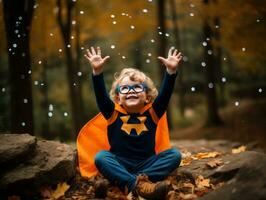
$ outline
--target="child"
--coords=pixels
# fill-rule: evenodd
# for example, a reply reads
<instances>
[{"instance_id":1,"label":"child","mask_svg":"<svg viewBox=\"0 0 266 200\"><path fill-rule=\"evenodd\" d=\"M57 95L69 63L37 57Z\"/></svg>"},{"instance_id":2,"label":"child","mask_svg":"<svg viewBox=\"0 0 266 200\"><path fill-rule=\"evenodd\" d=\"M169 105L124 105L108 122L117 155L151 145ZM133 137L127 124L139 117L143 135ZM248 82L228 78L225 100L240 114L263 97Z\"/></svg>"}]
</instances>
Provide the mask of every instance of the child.
<instances>
[{"instance_id":1,"label":"child","mask_svg":"<svg viewBox=\"0 0 266 200\"><path fill-rule=\"evenodd\" d=\"M123 69L112 85L109 97L106 91L103 75L103 65L109 59L109 55L102 58L100 48L94 49L92 46L85 56L88 60L92 68L92 77L94 90L96 97L97 104L102 114L108 123L107 130L108 141L110 145L110 151L101 150L95 157L95 164L100 173L112 183L118 185L121 189L125 189L129 193L128 197L135 198L139 195L147 199L164 199L169 189L170 184L162 180L165 178L175 169L179 166L181 160L181 156L180 152L173 148L156 154L155 149L155 142L157 123L164 114L167 108L174 86L179 64L182 59L181 53L174 48L170 48L168 58L158 57L159 60L166 66L166 70L159 95L151 79L137 69L129 68Z\"/></svg>"}]
</instances>

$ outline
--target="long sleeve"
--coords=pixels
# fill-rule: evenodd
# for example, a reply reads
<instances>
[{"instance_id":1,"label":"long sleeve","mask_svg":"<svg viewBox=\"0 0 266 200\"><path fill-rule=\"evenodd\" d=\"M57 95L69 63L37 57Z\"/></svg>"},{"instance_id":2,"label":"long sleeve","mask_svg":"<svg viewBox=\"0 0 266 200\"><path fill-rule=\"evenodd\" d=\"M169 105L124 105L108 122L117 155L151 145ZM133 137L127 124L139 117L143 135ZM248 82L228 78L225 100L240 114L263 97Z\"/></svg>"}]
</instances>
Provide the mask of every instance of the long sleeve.
<instances>
[{"instance_id":1,"label":"long sleeve","mask_svg":"<svg viewBox=\"0 0 266 200\"><path fill-rule=\"evenodd\" d=\"M107 93L104 81L103 73L102 73L98 75L92 75L93 86L95 95L96 96L96 100L98 107L102 113L105 118L108 119L110 118L114 110L115 105L114 104L112 100L110 98L108 93Z\"/></svg>"},{"instance_id":2,"label":"long sleeve","mask_svg":"<svg viewBox=\"0 0 266 200\"><path fill-rule=\"evenodd\" d=\"M154 101L152 106L158 118L161 118L164 113L166 110L170 99L174 88L175 82L178 72L174 74L171 75L166 71L164 75L164 78L161 85L160 90L158 95Z\"/></svg>"}]
</instances>

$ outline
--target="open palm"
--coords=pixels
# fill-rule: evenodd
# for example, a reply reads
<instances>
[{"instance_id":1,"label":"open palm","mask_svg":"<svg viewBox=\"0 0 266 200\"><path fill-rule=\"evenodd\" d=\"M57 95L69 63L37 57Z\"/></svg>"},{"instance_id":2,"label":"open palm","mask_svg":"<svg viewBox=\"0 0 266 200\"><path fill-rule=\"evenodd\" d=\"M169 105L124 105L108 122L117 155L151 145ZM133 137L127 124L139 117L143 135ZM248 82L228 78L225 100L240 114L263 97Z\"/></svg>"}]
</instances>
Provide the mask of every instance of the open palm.
<instances>
[{"instance_id":1,"label":"open palm","mask_svg":"<svg viewBox=\"0 0 266 200\"><path fill-rule=\"evenodd\" d=\"M101 50L98 46L97 49L97 53L94 48L95 47L91 47L91 52L88 48L87 50L87 54L84 55L85 57L90 63L93 70L93 72L94 72L98 73L102 71L103 65L106 61L106 60L110 58L109 56L105 56L103 59L101 55Z\"/></svg>"},{"instance_id":2,"label":"open palm","mask_svg":"<svg viewBox=\"0 0 266 200\"><path fill-rule=\"evenodd\" d=\"M178 53L177 49L171 48L170 48L168 53L168 57L167 58L159 57L158 58L167 68L168 71L172 72L176 72L180 62L182 60L182 56L181 52Z\"/></svg>"}]
</instances>

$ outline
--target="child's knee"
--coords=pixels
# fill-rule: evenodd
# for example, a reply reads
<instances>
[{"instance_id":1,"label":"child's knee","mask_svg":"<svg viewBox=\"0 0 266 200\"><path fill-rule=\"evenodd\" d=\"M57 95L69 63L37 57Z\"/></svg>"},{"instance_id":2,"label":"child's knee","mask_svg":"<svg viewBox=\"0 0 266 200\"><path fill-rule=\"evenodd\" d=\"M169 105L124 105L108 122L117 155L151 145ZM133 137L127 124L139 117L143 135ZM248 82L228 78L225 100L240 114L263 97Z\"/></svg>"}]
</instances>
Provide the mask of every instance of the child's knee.
<instances>
[{"instance_id":1,"label":"child's knee","mask_svg":"<svg viewBox=\"0 0 266 200\"><path fill-rule=\"evenodd\" d=\"M106 151L99 151L95 156L94 162L97 167L101 165L104 165L107 155L108 157L108 152Z\"/></svg>"},{"instance_id":2,"label":"child's knee","mask_svg":"<svg viewBox=\"0 0 266 200\"><path fill-rule=\"evenodd\" d=\"M169 152L170 155L171 153L171 158L172 158L174 163L176 163L179 167L180 161L181 163L182 156L180 152L180 151L175 148L172 148L168 150Z\"/></svg>"}]
</instances>

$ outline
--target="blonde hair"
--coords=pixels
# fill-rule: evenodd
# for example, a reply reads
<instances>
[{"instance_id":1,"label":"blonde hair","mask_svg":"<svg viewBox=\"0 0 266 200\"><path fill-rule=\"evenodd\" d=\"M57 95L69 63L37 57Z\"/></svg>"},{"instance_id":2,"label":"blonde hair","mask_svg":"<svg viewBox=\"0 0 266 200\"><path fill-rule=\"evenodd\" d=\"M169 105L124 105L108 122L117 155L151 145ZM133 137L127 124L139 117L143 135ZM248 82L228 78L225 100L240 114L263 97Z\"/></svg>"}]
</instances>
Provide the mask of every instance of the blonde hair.
<instances>
[{"instance_id":1,"label":"blonde hair","mask_svg":"<svg viewBox=\"0 0 266 200\"><path fill-rule=\"evenodd\" d=\"M153 102L156 97L157 97L158 93L158 92L153 82L146 74L142 72L137 69L133 68L124 68L120 73L116 73L114 74L114 78L115 80L113 81L111 89L109 93L111 99L116 103L118 103L118 98L117 100L118 95L116 91L117 86L120 84L123 78L128 77L132 81L137 81L141 83L145 83L147 86L147 92L146 90L147 96L147 100L148 98L150 102Z\"/></svg>"}]
</instances>

